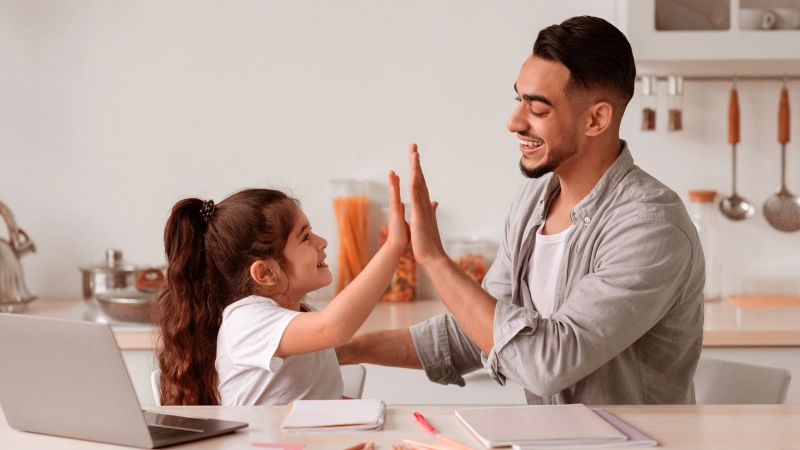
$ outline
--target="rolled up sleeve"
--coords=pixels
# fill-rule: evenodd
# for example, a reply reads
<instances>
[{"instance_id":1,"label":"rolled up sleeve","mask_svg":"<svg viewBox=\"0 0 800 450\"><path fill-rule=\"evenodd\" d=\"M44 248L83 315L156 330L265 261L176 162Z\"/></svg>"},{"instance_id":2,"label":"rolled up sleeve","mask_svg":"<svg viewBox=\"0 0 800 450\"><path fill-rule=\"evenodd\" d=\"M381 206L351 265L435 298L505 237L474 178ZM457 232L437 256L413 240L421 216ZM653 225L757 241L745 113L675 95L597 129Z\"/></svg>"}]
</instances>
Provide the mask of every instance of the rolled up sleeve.
<instances>
[{"instance_id":1,"label":"rolled up sleeve","mask_svg":"<svg viewBox=\"0 0 800 450\"><path fill-rule=\"evenodd\" d=\"M482 367L481 353L477 346L471 341L451 315L447 314L434 317L426 321L410 327L411 334L416 350L427 376L431 381L441 384L454 384L464 387L465 383L462 375L473 371Z\"/></svg>"}]
</instances>

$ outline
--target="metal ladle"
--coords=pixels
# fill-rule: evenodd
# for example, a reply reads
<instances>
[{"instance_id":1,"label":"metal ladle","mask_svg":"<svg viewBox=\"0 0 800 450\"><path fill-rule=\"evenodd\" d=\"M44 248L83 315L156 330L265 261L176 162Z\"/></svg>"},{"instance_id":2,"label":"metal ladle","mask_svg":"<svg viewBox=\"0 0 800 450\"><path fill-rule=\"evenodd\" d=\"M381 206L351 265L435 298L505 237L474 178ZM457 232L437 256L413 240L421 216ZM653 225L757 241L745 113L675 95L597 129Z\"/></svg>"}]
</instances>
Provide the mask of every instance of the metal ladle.
<instances>
[{"instance_id":1,"label":"metal ladle","mask_svg":"<svg viewBox=\"0 0 800 450\"><path fill-rule=\"evenodd\" d=\"M789 141L790 131L790 117L788 93L786 86L786 78L781 92L779 112L778 140L781 144L781 187L778 192L766 200L763 209L767 221L775 228L782 231L796 231L800 229L800 200L788 191L785 184L786 164L786 145Z\"/></svg>"},{"instance_id":2,"label":"metal ladle","mask_svg":"<svg viewBox=\"0 0 800 450\"><path fill-rule=\"evenodd\" d=\"M728 142L732 144L733 177L732 192L732 196L721 199L719 207L722 213L728 218L732 220L739 221L752 217L756 211L753 204L738 195L736 189L736 178L737 180L736 167L737 160L736 151L736 145L739 141L740 134L739 131L740 126L739 113L738 97L736 89L736 80L731 90L730 97L728 117Z\"/></svg>"}]
</instances>

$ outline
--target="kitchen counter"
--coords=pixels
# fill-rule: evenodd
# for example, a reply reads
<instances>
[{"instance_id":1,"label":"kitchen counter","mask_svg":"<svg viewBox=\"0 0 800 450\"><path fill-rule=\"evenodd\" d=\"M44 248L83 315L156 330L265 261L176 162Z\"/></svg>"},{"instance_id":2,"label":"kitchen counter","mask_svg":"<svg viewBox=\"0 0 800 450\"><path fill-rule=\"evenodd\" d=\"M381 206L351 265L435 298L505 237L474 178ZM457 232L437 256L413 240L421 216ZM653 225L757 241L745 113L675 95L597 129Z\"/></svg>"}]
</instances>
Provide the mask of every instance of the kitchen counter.
<instances>
[{"instance_id":1,"label":"kitchen counter","mask_svg":"<svg viewBox=\"0 0 800 450\"><path fill-rule=\"evenodd\" d=\"M707 348L722 347L800 347L800 306L734 306L724 302L706 304L703 346ZM436 299L422 299L407 303L379 303L362 327L360 332L402 328L418 323L436 315L446 313L447 309L442 302ZM153 349L155 344L155 334L138 327L127 329L123 327L114 327L114 333L121 350L140 350ZM80 304L81 300L69 299L39 299L29 304L28 314L55 317L60 317ZM315 301L314 305L320 308L326 305L328 301Z\"/></svg>"},{"instance_id":2,"label":"kitchen counter","mask_svg":"<svg viewBox=\"0 0 800 450\"><path fill-rule=\"evenodd\" d=\"M755 449L796 448L800 439L800 406L794 405L671 405L667 406L607 406L603 407L657 441L661 449ZM342 433L287 433L279 430L288 407L148 407L147 409L173 414L248 422L249 426L234 433L178 446L175 448L210 449L230 449L238 445L248 446L252 443L287 443L306 444L306 450L325 449L341 449L363 442L374 442L377 450L389 449L392 444L400 444L403 438L435 444L435 438L418 426L413 418L413 412L420 411L434 426L438 432L475 449L484 448L455 417L454 410L464 405L414 405L404 406L388 405L386 425L381 431ZM122 447L112 445L22 432L10 428L0 416L0 440L4 446L21 450L46 448L56 450L79 449L117 449Z\"/></svg>"}]
</instances>

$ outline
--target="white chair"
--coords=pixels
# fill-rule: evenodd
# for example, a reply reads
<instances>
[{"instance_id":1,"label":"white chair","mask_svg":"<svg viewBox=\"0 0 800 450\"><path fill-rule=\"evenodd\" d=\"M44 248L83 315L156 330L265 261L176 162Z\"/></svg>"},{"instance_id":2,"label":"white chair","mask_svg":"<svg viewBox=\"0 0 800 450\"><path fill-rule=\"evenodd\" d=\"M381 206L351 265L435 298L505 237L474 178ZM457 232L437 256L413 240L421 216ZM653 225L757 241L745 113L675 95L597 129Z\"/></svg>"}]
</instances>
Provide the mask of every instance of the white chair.
<instances>
[{"instance_id":1,"label":"white chair","mask_svg":"<svg viewBox=\"0 0 800 450\"><path fill-rule=\"evenodd\" d=\"M361 399L365 382L366 368L361 365L347 365L340 366L344 387L343 396L355 399ZM151 372L150 381L155 404L157 406L161 406L160 399L160 389L159 385L160 375L160 368Z\"/></svg>"},{"instance_id":2,"label":"white chair","mask_svg":"<svg viewBox=\"0 0 800 450\"><path fill-rule=\"evenodd\" d=\"M366 368L362 365L344 365L340 366L344 387L343 396L355 399L361 399L365 382Z\"/></svg>"},{"instance_id":3,"label":"white chair","mask_svg":"<svg viewBox=\"0 0 800 450\"><path fill-rule=\"evenodd\" d=\"M155 369L151 374L151 387L154 399L154 405L161 406L160 399L160 387L159 382L161 373L159 369Z\"/></svg>"},{"instance_id":4,"label":"white chair","mask_svg":"<svg viewBox=\"0 0 800 450\"><path fill-rule=\"evenodd\" d=\"M755 365L701 357L694 378L696 397L697 404L781 404L785 402L791 378L791 372L785 369Z\"/></svg>"}]
</instances>

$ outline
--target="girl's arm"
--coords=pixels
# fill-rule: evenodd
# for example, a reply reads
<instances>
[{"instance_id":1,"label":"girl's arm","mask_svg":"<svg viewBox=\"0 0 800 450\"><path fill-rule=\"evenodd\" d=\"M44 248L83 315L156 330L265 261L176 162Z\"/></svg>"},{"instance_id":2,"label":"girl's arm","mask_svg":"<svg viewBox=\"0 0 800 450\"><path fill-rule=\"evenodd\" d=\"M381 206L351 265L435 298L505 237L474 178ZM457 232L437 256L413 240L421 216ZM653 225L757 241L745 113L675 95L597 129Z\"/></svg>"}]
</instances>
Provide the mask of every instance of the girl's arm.
<instances>
[{"instance_id":1,"label":"girl's arm","mask_svg":"<svg viewBox=\"0 0 800 450\"><path fill-rule=\"evenodd\" d=\"M281 357L312 352L334 347L344 344L350 339L365 321L389 284L401 257L409 242L408 227L404 219L404 206L400 200L399 179L393 171L389 173L389 188L390 206L387 241L357 277L321 311L303 313L294 318L286 328L274 356Z\"/></svg>"}]
</instances>

